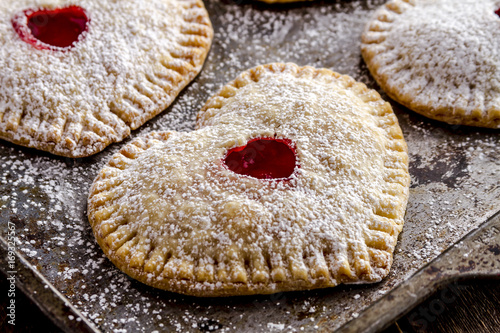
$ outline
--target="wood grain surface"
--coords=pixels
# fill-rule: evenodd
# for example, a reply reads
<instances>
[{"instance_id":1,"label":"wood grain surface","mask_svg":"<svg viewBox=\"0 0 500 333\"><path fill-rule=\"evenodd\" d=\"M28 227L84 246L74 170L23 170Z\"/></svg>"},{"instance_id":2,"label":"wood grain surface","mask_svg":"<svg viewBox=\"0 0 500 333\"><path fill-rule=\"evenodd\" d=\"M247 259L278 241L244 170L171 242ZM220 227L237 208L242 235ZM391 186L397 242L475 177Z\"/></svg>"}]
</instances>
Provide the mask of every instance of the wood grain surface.
<instances>
[{"instance_id":1,"label":"wood grain surface","mask_svg":"<svg viewBox=\"0 0 500 333\"><path fill-rule=\"evenodd\" d=\"M473 280L453 283L439 290L428 299L387 329L384 333L436 332L445 333L469 333L473 332L490 333L500 333L500 280Z\"/></svg>"}]
</instances>

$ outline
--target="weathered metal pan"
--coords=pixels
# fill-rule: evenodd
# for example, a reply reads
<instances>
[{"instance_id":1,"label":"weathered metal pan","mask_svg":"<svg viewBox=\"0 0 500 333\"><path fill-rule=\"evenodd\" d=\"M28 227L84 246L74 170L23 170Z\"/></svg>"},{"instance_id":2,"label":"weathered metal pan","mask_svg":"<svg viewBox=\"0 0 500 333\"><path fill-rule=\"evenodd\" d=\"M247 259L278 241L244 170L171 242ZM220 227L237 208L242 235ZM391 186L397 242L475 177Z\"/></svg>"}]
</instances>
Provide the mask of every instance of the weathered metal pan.
<instances>
[{"instance_id":1,"label":"weathered metal pan","mask_svg":"<svg viewBox=\"0 0 500 333\"><path fill-rule=\"evenodd\" d=\"M451 126L428 120L393 103L409 147L412 183L404 230L400 236L390 276L380 283L364 286L349 286L306 292L283 293L267 296L201 299L155 290L130 279L111 264L94 241L85 211L88 188L99 169L125 142L113 145L98 155L84 159L70 160L0 142L0 236L8 238L8 223L15 225L16 247L20 254L15 264L19 286L66 331L192 331L249 332L331 330L344 326L345 330L377 330L407 309L398 301L403 293L417 287L421 290L412 300L412 304L418 301L438 283L431 279L432 271L419 270L464 236L484 223L500 209L499 131ZM214 0L205 2L215 29L214 43L202 73L179 97L170 108L132 135L137 136L156 130L192 131L196 112L210 95L240 72L255 65L279 61L330 68L341 73L348 74L378 90L363 63L359 48L361 32L372 11L385 0L312 2L283 6L268 6L263 4L226 2ZM467 254L476 265L489 258L488 248L498 243L498 235L484 238L486 251ZM458 258L448 261L450 250L434 266L444 273L446 269L457 270L463 265ZM6 272L5 245L2 240L1 267ZM379 321L371 329L362 323L378 317ZM479 275L485 271L470 270Z\"/></svg>"}]
</instances>

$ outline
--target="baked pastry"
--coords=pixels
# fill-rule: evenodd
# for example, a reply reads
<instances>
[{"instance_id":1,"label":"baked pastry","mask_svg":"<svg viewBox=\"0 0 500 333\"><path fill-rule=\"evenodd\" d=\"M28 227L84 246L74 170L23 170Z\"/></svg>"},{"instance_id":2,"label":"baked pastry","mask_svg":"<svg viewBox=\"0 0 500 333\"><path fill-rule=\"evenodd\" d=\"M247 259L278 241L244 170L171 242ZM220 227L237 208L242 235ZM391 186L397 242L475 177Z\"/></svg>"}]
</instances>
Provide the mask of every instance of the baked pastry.
<instances>
[{"instance_id":1,"label":"baked pastry","mask_svg":"<svg viewBox=\"0 0 500 333\"><path fill-rule=\"evenodd\" d=\"M0 137L14 143L69 157L82 157L97 153L113 142L120 141L145 122L168 107L180 91L199 73L210 46L213 32L206 10L200 0L81 0L77 1L61 0L40 1L32 0L1 0L0 7Z\"/></svg>"},{"instance_id":2,"label":"baked pastry","mask_svg":"<svg viewBox=\"0 0 500 333\"><path fill-rule=\"evenodd\" d=\"M470 1L440 0L391 0L375 12L374 16L368 23L362 36L362 54L370 71L383 90L392 98L410 109L430 118L450 123L493 128L500 128L500 59L497 54L500 47L500 31L499 2L492 0Z\"/></svg>"},{"instance_id":3,"label":"baked pastry","mask_svg":"<svg viewBox=\"0 0 500 333\"><path fill-rule=\"evenodd\" d=\"M197 130L189 133L170 132L156 133L136 139L117 153L99 173L91 188L88 203L88 214L96 239L105 253L118 268L139 281L158 288L198 296L220 296L270 293L335 286L341 283L377 282L387 275L392 262L392 253L403 225L409 182L407 148L396 118L389 104L381 99L378 93L347 76L342 76L329 70L285 64L271 64L246 71L209 100L200 113Z\"/></svg>"}]
</instances>

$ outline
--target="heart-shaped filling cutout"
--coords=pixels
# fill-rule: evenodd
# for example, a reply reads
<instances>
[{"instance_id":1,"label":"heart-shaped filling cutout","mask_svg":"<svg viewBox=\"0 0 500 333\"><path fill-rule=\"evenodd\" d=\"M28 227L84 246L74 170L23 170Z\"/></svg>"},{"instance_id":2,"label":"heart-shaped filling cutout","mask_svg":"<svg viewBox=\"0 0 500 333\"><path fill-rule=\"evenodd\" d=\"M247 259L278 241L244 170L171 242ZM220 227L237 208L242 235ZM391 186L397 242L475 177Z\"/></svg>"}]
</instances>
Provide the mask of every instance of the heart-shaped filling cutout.
<instances>
[{"instance_id":1,"label":"heart-shaped filling cutout","mask_svg":"<svg viewBox=\"0 0 500 333\"><path fill-rule=\"evenodd\" d=\"M225 165L232 171L238 174L245 175L261 179L274 179L287 178L291 176L296 166L296 156L295 149L291 140L286 139L264 138L257 138L250 141L244 146L234 148L229 151L224 160Z\"/></svg>"},{"instance_id":2,"label":"heart-shaped filling cutout","mask_svg":"<svg viewBox=\"0 0 500 333\"><path fill-rule=\"evenodd\" d=\"M51 10L46 9L36 10L26 10L19 15L13 18L12 23L15 30L21 39L39 49L52 49L53 47L64 48L68 48L73 47L80 38L81 34L87 30L89 19L84 9L78 6L70 6Z\"/></svg>"}]
</instances>

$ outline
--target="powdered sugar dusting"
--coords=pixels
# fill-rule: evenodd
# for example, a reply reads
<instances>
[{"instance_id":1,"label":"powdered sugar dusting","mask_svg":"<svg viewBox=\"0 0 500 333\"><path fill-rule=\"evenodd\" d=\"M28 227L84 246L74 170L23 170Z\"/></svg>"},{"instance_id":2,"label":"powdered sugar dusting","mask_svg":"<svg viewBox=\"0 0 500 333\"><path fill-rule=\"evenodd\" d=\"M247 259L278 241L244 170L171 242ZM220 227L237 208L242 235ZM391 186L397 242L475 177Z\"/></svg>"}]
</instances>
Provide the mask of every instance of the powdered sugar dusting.
<instances>
[{"instance_id":1,"label":"powdered sugar dusting","mask_svg":"<svg viewBox=\"0 0 500 333\"><path fill-rule=\"evenodd\" d=\"M123 270L143 282L164 289L200 296L266 293L333 286L345 282L378 282L388 273L397 236L402 227L408 192L407 156L404 147L397 151L399 128L386 125L394 116L380 99L362 100L368 91L357 86L352 79L327 71L287 64L275 64L256 68L242 74L233 85L226 86L223 91L239 86L220 107L205 110L200 118L202 128L190 133L153 134L149 139L139 139L114 156L93 184L89 198L89 218L103 251ZM266 137L291 140L296 148L298 162L289 180L263 180L238 175L223 165L222 160L229 150L260 137ZM220 100L220 95L209 102Z\"/></svg>"},{"instance_id":2,"label":"powdered sugar dusting","mask_svg":"<svg viewBox=\"0 0 500 333\"><path fill-rule=\"evenodd\" d=\"M451 123L500 128L500 59L498 55L500 35L500 19L495 12L500 4L496 0L479 1L463 1L445 0L433 1L419 0L413 1L393 0L379 10L363 35L363 49L370 68L383 88L398 101L416 111L433 118Z\"/></svg>"},{"instance_id":3,"label":"powdered sugar dusting","mask_svg":"<svg viewBox=\"0 0 500 333\"><path fill-rule=\"evenodd\" d=\"M27 149L20 150L5 142L0 142L0 233L5 234L7 221L15 222L20 249L36 255L26 258L88 318L105 332L144 331L196 332L201 331L236 332L267 332L271 329L291 332L339 327L369 304L381 297L448 246L493 214L499 207L499 139L497 133L462 127L449 127L426 119L394 105L409 147L412 184L404 229L399 240L391 273L382 283L369 287L355 286L297 293L281 293L269 296L222 299L197 299L154 290L128 278L107 260L94 240L85 212L88 188L108 158L126 143L112 145L103 152L91 158L73 160L54 157ZM167 112L158 117L132 135L137 136L156 130L190 131L194 128L196 114L207 98L242 71L259 64L275 61L293 61L299 64L330 68L376 87L363 64L359 51L359 36L372 11L386 1L357 1L302 4L284 8L222 3L215 0L206 3L216 30L216 40L203 71ZM269 39L268 53L253 51L269 30L259 29L261 23L276 31L285 26L290 35L280 44ZM321 46L321 50L308 48L313 44ZM238 30L239 39L234 29L238 26L246 26ZM227 27L230 22L235 22L232 31ZM318 44L317 37L326 42ZM67 266L71 273L64 275Z\"/></svg>"},{"instance_id":4,"label":"powdered sugar dusting","mask_svg":"<svg viewBox=\"0 0 500 333\"><path fill-rule=\"evenodd\" d=\"M27 16L18 14L28 9L67 7L75 1L61 0L45 2L30 0L15 1L9 0L0 2L0 137L16 143L52 152L59 155L75 157L88 156L101 150L112 142L120 141L136 128L168 106L181 89L198 73L210 44L211 35L210 22L202 17L207 14L195 0L109 1L82 0L78 2L89 17L88 28L71 50L40 50L23 41L14 33L11 21L16 15L21 17L19 24L26 24Z\"/></svg>"}]
</instances>

